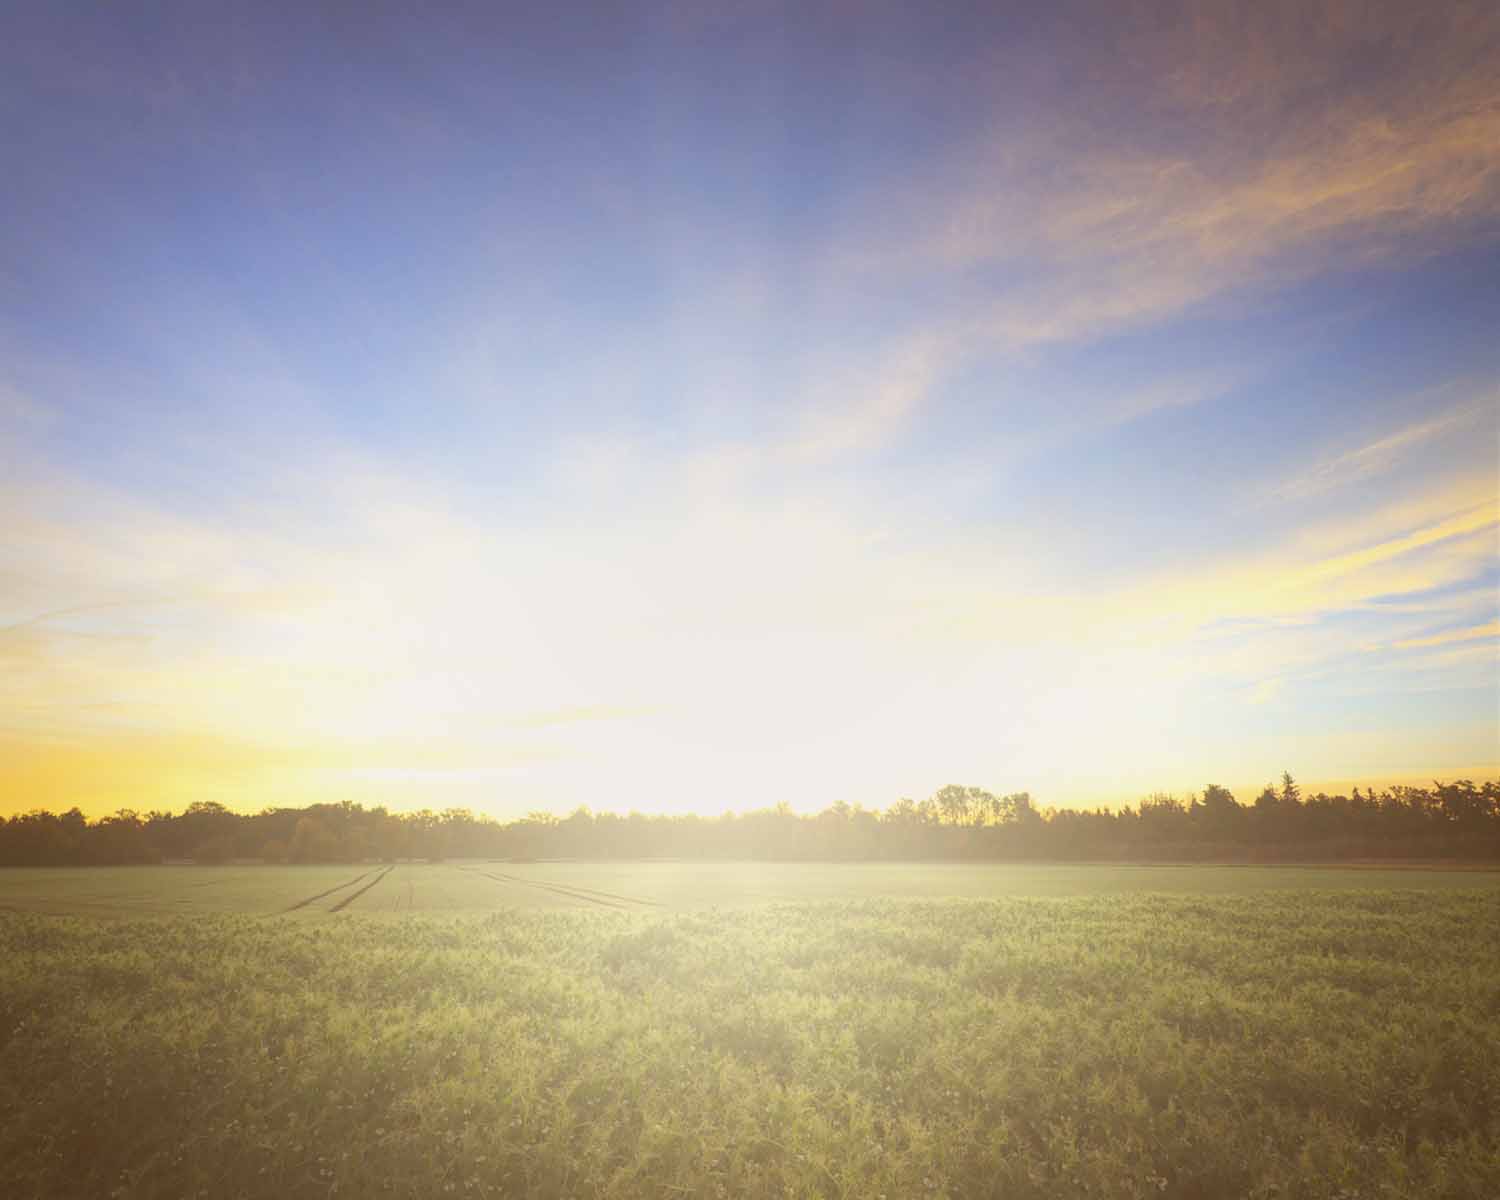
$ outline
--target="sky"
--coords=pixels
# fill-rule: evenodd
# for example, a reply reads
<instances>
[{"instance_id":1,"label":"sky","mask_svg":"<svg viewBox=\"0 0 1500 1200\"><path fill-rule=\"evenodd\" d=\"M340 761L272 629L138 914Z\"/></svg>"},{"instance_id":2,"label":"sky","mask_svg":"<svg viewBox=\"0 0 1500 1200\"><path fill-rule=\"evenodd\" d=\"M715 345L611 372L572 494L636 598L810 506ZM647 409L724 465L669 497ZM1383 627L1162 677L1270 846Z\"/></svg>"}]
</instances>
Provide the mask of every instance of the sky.
<instances>
[{"instance_id":1,"label":"sky","mask_svg":"<svg viewBox=\"0 0 1500 1200\"><path fill-rule=\"evenodd\" d=\"M1500 764L1500 14L1493 2L1079 4L240 5L7 5L0 24L0 811L284 805L348 799L400 809L689 811L889 803L955 782L1090 807L1225 783L1246 799L1286 768L1308 787L1496 777Z\"/></svg>"}]
</instances>

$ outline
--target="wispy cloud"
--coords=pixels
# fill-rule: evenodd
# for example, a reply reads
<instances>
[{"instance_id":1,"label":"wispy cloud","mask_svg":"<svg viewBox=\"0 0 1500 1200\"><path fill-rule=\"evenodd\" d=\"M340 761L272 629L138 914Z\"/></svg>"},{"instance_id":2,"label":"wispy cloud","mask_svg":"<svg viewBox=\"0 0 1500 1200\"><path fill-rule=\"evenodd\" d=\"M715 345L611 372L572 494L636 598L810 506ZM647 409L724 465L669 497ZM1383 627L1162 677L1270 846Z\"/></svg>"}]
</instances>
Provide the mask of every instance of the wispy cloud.
<instances>
[{"instance_id":1,"label":"wispy cloud","mask_svg":"<svg viewBox=\"0 0 1500 1200\"><path fill-rule=\"evenodd\" d=\"M946 366L951 364L955 347L942 336L918 335L910 343L886 352L881 362L847 370L812 389L797 406L796 425L780 452L794 461L814 461L850 452L877 449L894 437L931 393Z\"/></svg>"},{"instance_id":2,"label":"wispy cloud","mask_svg":"<svg viewBox=\"0 0 1500 1200\"><path fill-rule=\"evenodd\" d=\"M1491 621L1484 624L1461 629L1450 630L1418 637L1405 639L1392 644L1391 649L1398 650L1405 650L1449 645L1500 636L1500 621Z\"/></svg>"},{"instance_id":3,"label":"wispy cloud","mask_svg":"<svg viewBox=\"0 0 1500 1200\"><path fill-rule=\"evenodd\" d=\"M1357 448L1337 454L1276 485L1274 494L1281 499L1301 501L1387 473L1414 452L1430 444L1464 432L1500 411L1500 388L1482 389L1478 402L1466 400L1428 419L1423 419Z\"/></svg>"},{"instance_id":4,"label":"wispy cloud","mask_svg":"<svg viewBox=\"0 0 1500 1200\"><path fill-rule=\"evenodd\" d=\"M1400 5L1360 6L1360 19L1331 19L1334 7L1213 5L1193 21L1151 28L1122 8L1106 16L1082 59L1064 45L1057 73L1065 81L1047 112L1000 116L992 128L900 191L874 197L831 256L832 269L856 281L945 279L947 326L980 347L1022 347L1090 338L1172 316L1217 295L1244 293L1374 261L1416 260L1495 226L1500 202L1500 92L1477 47L1500 48L1496 19L1476 12L1420 26ZM1041 44L1022 43L990 64L996 78L1027 77L1025 59L1059 48L1044 38ZM1394 44L1406 48L1355 87L1333 86ZM1170 148L1160 135L1167 128L1179 131Z\"/></svg>"}]
</instances>

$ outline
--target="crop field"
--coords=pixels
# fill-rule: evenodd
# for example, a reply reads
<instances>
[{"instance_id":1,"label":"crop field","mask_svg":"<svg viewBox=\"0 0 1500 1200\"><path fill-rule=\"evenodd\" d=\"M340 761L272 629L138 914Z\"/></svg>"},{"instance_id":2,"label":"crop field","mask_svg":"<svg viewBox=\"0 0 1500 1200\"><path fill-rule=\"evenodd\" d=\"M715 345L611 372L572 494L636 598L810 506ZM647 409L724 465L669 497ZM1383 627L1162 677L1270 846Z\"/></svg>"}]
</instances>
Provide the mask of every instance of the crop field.
<instances>
[{"instance_id":1,"label":"crop field","mask_svg":"<svg viewBox=\"0 0 1500 1200\"><path fill-rule=\"evenodd\" d=\"M1232 894L1289 889L1467 888L1486 882L1500 886L1500 872L1387 867L1076 865L912 863L582 862L511 863L476 860L437 864L309 866L193 866L0 869L0 910L104 916L216 913L295 913L310 918L334 912L397 913L488 911L518 908L611 909L642 912L857 899L983 899L1010 896L1064 896L1148 892Z\"/></svg>"},{"instance_id":2,"label":"crop field","mask_svg":"<svg viewBox=\"0 0 1500 1200\"><path fill-rule=\"evenodd\" d=\"M1494 1197L1500 1194L1500 888L1493 873L1246 868L1055 868L472 863L394 866L159 868L5 872L0 884L0 1190L5 1197L709 1197L940 1198Z\"/></svg>"}]
</instances>

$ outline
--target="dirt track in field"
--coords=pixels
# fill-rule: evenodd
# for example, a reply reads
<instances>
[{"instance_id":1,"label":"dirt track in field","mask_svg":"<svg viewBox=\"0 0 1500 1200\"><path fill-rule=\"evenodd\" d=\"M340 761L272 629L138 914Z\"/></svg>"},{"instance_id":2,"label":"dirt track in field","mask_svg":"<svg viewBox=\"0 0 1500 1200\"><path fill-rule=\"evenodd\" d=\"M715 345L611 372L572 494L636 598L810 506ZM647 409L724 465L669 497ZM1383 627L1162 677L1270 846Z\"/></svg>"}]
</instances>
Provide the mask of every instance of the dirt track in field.
<instances>
[{"instance_id":1,"label":"dirt track in field","mask_svg":"<svg viewBox=\"0 0 1500 1200\"><path fill-rule=\"evenodd\" d=\"M338 912L352 903L365 893L382 881L394 868L394 866L386 866L383 870L379 870L375 877L362 887L340 900L327 910L331 913Z\"/></svg>"},{"instance_id":2,"label":"dirt track in field","mask_svg":"<svg viewBox=\"0 0 1500 1200\"><path fill-rule=\"evenodd\" d=\"M372 874L380 868L373 868L333 887L297 902L283 911L288 913L302 908L343 889L349 887Z\"/></svg>"},{"instance_id":3,"label":"dirt track in field","mask_svg":"<svg viewBox=\"0 0 1500 1200\"><path fill-rule=\"evenodd\" d=\"M658 902L585 888L574 885L564 885L534 880L498 872L483 871L472 868L463 868L496 881L523 885L601 906L630 911L632 906L662 907Z\"/></svg>"}]
</instances>

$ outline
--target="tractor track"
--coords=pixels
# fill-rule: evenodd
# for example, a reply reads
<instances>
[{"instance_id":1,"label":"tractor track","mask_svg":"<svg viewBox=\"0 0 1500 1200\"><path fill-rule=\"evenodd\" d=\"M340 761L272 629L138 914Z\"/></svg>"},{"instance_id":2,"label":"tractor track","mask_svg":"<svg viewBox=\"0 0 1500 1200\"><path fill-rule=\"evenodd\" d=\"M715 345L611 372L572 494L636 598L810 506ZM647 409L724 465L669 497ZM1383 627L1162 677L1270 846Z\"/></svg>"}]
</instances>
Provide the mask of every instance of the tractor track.
<instances>
[{"instance_id":1,"label":"tractor track","mask_svg":"<svg viewBox=\"0 0 1500 1200\"><path fill-rule=\"evenodd\" d=\"M646 899L594 889L572 884L555 884L550 883L541 885L559 888L566 891L572 891L584 896L604 898L608 900L621 901L631 904L650 907L665 907L661 903ZM520 877L506 877L519 879Z\"/></svg>"},{"instance_id":2,"label":"tractor track","mask_svg":"<svg viewBox=\"0 0 1500 1200\"><path fill-rule=\"evenodd\" d=\"M394 865L387 866L365 885L337 902L328 909L328 913L337 913L352 903L380 882L394 869Z\"/></svg>"},{"instance_id":3,"label":"tractor track","mask_svg":"<svg viewBox=\"0 0 1500 1200\"><path fill-rule=\"evenodd\" d=\"M569 885L546 882L500 873L464 868L497 881L521 884L597 905L625 911L633 911L630 905L661 907L657 902Z\"/></svg>"},{"instance_id":4,"label":"tractor track","mask_svg":"<svg viewBox=\"0 0 1500 1200\"><path fill-rule=\"evenodd\" d=\"M367 877L379 868L372 868L357 876L324 891L299 901L283 911L285 913L295 911L354 884Z\"/></svg>"},{"instance_id":5,"label":"tractor track","mask_svg":"<svg viewBox=\"0 0 1500 1200\"><path fill-rule=\"evenodd\" d=\"M575 891L563 886L540 882L507 875L480 871L478 873L499 882L515 883L601 906L629 912L628 905Z\"/></svg>"}]
</instances>

